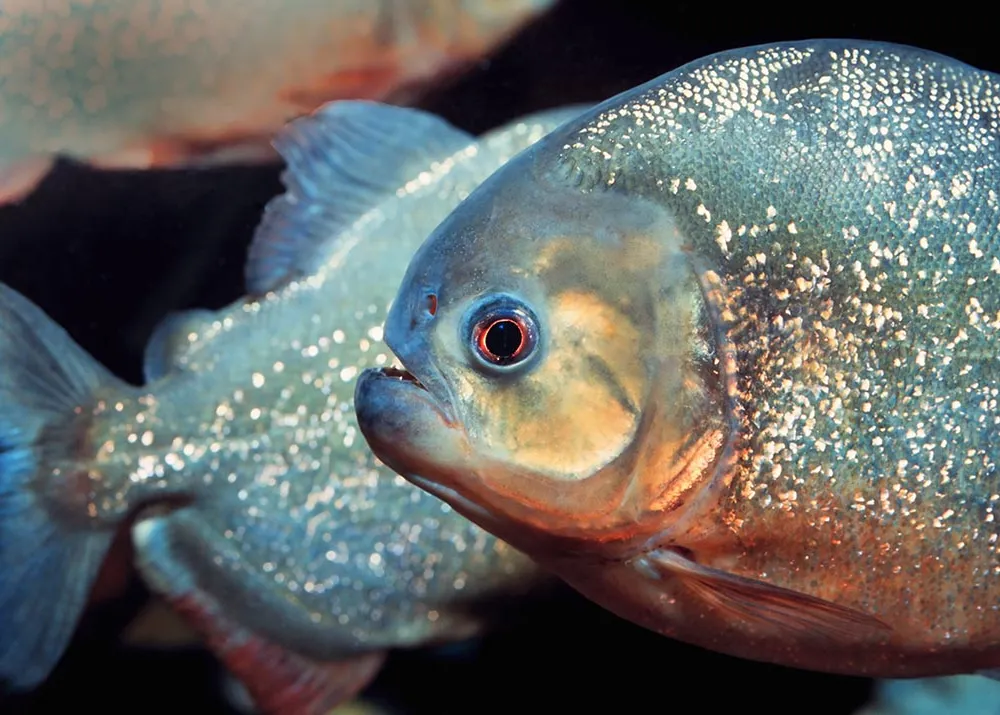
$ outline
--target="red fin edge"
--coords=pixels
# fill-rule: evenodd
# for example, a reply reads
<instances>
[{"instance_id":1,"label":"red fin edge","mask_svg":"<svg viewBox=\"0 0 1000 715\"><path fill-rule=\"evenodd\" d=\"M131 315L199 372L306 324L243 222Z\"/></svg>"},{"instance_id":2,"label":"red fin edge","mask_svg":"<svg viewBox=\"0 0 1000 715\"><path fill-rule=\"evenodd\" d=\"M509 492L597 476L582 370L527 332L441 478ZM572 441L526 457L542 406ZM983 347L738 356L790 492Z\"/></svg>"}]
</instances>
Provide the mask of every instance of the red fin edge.
<instances>
[{"instance_id":1,"label":"red fin edge","mask_svg":"<svg viewBox=\"0 0 1000 715\"><path fill-rule=\"evenodd\" d=\"M235 677L241 681L260 710L270 715L326 715L337 706L353 698L373 680L387 656L384 651L365 653L350 659L325 663L315 662L268 641L227 619L209 597L199 594L187 594L179 597L169 597L168 601L205 639L209 647L225 664Z\"/></svg>"}]
</instances>

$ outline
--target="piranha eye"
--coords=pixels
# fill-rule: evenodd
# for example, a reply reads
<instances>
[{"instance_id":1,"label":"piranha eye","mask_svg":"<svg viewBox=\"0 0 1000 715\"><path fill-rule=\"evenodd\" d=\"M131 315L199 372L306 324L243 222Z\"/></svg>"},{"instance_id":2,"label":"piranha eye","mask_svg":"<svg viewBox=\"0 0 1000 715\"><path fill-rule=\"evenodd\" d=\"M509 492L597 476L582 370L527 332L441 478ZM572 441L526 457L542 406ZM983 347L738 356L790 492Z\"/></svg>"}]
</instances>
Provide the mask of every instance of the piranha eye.
<instances>
[{"instance_id":1,"label":"piranha eye","mask_svg":"<svg viewBox=\"0 0 1000 715\"><path fill-rule=\"evenodd\" d=\"M534 353L538 338L537 322L532 313L518 302L508 297L492 300L474 310L468 322L468 343L474 355L486 366L494 368L508 368L522 363Z\"/></svg>"}]
</instances>

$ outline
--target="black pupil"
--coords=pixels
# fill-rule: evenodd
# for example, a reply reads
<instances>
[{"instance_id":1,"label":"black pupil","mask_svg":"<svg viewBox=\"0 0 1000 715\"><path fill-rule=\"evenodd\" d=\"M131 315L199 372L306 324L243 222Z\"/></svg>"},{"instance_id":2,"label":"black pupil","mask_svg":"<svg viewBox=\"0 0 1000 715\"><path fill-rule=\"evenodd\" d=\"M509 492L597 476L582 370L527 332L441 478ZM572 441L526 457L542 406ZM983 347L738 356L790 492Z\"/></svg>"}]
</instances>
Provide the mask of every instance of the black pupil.
<instances>
[{"instance_id":1,"label":"black pupil","mask_svg":"<svg viewBox=\"0 0 1000 715\"><path fill-rule=\"evenodd\" d=\"M484 342L486 349L497 359L508 359L516 355L522 343L523 339L521 328L515 321L508 319L502 319L492 324L487 331Z\"/></svg>"}]
</instances>

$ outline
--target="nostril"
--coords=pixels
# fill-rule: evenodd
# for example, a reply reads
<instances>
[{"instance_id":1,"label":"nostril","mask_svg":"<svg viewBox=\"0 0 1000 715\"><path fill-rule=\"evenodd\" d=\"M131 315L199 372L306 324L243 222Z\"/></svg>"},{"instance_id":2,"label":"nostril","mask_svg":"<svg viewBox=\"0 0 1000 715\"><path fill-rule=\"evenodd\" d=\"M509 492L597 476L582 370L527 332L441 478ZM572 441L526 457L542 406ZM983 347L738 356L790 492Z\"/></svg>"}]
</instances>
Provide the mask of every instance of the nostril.
<instances>
[{"instance_id":1,"label":"nostril","mask_svg":"<svg viewBox=\"0 0 1000 715\"><path fill-rule=\"evenodd\" d=\"M436 315L438 304L437 297L435 294L431 293L425 296L425 305L424 307L427 314L432 317Z\"/></svg>"}]
</instances>

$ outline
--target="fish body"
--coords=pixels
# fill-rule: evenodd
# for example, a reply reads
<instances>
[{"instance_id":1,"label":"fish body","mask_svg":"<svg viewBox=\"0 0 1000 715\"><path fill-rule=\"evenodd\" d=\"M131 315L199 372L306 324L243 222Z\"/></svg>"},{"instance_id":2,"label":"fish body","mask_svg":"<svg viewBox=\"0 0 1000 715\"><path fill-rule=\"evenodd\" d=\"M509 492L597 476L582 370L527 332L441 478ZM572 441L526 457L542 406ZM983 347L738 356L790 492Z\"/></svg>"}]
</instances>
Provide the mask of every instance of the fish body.
<instances>
[{"instance_id":1,"label":"fish body","mask_svg":"<svg viewBox=\"0 0 1000 715\"><path fill-rule=\"evenodd\" d=\"M385 340L407 370L369 370L358 379L355 403L361 429L378 456L398 472L542 563L599 604L654 631L731 655L828 672L899 678L982 671L1000 665L1000 559L994 510L1000 498L998 409L1000 325L1000 78L937 54L909 47L856 41L816 40L745 48L703 58L607 101L557 130L499 170L454 211L417 251L386 321Z\"/></svg>"},{"instance_id":2,"label":"fish body","mask_svg":"<svg viewBox=\"0 0 1000 715\"><path fill-rule=\"evenodd\" d=\"M332 100L357 98L408 102L433 79L461 67L490 50L551 5L551 0L461 0L401 2L394 0L299 0L277 3L260 0L212 0L202 3L179 0L61 0L44 3L23 0L4 4L0 16L0 202L21 199L45 176L55 156L62 155L98 166L138 168L249 161L271 158L270 138L287 121Z\"/></svg>"},{"instance_id":3,"label":"fish body","mask_svg":"<svg viewBox=\"0 0 1000 715\"><path fill-rule=\"evenodd\" d=\"M191 311L167 317L146 348L146 385L128 386L106 372L35 306L8 287L0 287L0 528L0 672L15 687L28 688L44 678L61 654L116 528L131 517L136 564L145 580L186 618L245 685L265 712L322 712L354 694L375 675L387 649L467 637L481 631L496 600L525 593L545 579L535 563L377 463L357 429L352 406L354 375L367 366L389 364L380 324L410 255L448 211L505 160L580 109L550 110L501 127L478 140L428 113L403 109L407 122L389 137L378 132L384 108L367 102L339 102L291 124L275 142L287 164L286 192L269 203L248 254L246 298L219 312Z\"/></svg>"}]
</instances>

